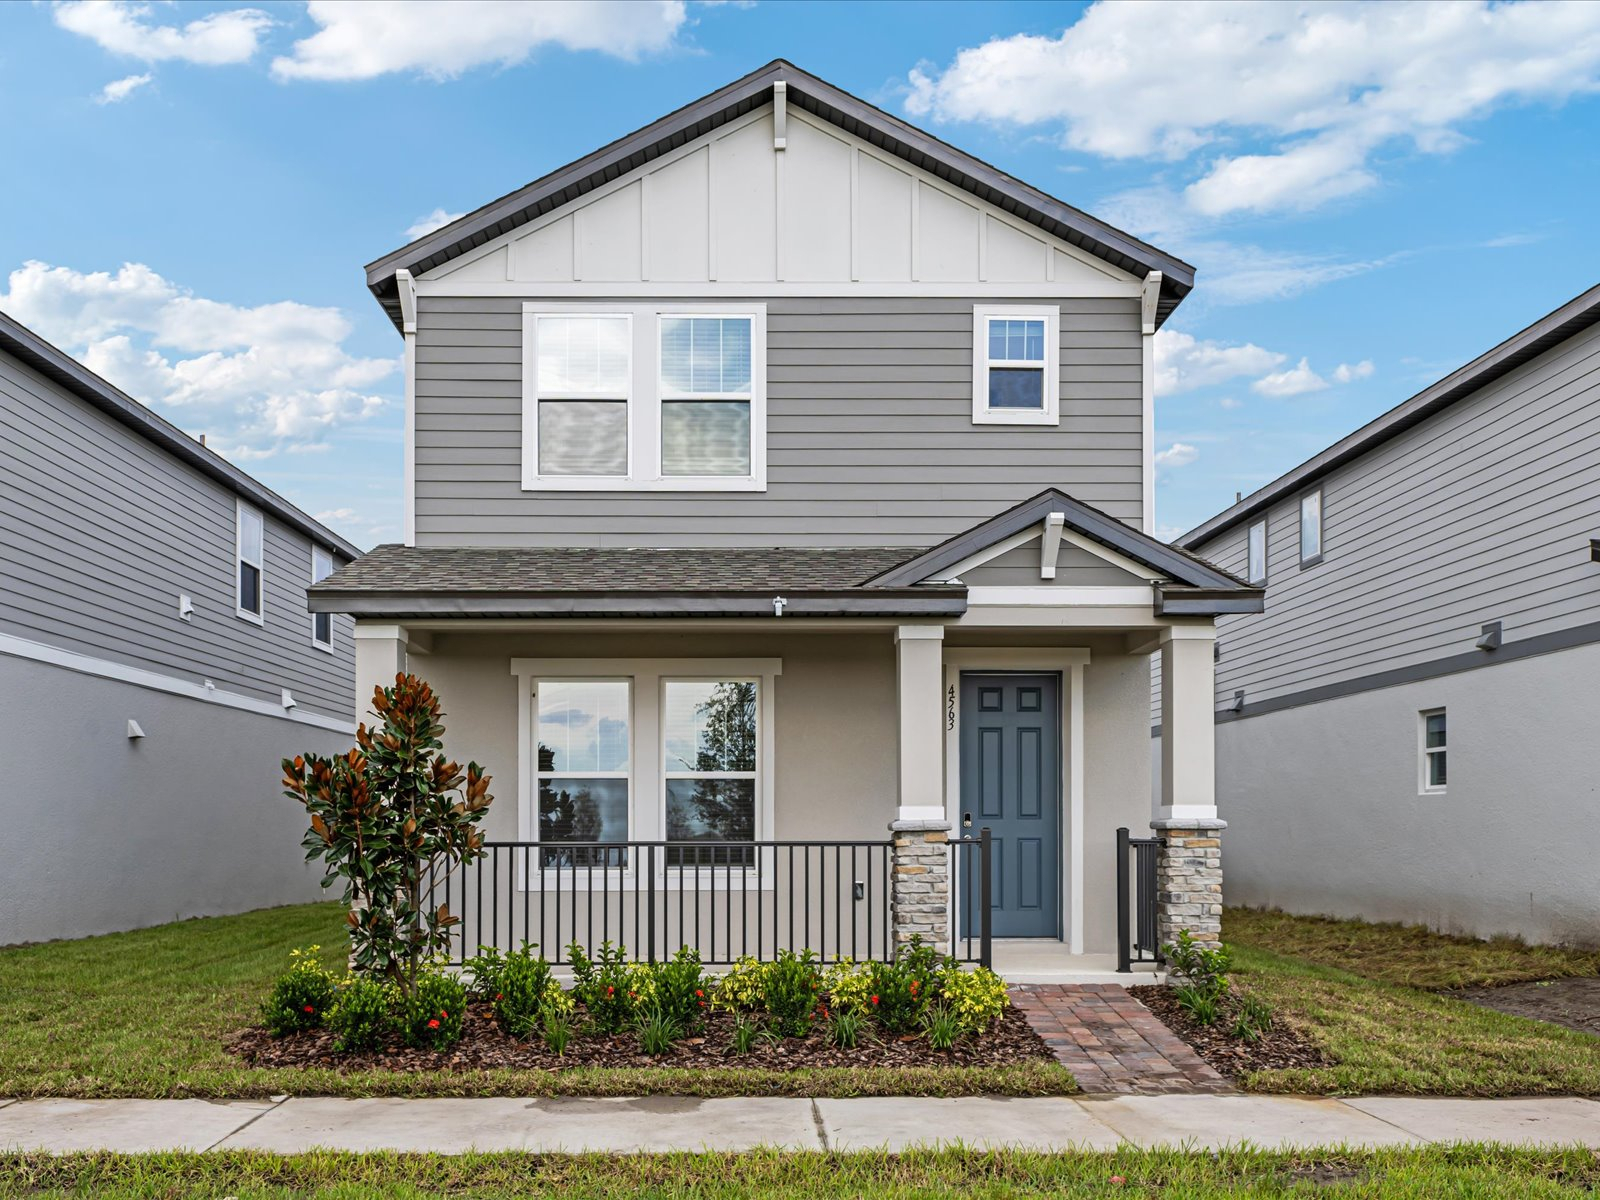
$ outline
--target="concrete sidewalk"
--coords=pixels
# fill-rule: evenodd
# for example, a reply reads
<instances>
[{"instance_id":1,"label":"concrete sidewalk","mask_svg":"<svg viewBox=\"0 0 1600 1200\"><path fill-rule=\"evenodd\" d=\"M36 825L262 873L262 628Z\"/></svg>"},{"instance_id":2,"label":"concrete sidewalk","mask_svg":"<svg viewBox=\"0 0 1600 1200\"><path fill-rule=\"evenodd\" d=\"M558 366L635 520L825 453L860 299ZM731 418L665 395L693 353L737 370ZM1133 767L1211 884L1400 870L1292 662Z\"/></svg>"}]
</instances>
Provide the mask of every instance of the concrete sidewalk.
<instances>
[{"instance_id":1,"label":"concrete sidewalk","mask_svg":"<svg viewBox=\"0 0 1600 1200\"><path fill-rule=\"evenodd\" d=\"M1333 1145L1373 1147L1481 1140L1528 1146L1600 1146L1600 1102L1584 1099L1467 1100L1384 1097L1336 1099L1196 1094L1102 1098L809 1099L577 1098L387 1099L281 1098L255 1101L153 1100L0 1100L0 1150L153 1152L249 1149L286 1153L318 1148L456 1153L468 1150L647 1152L768 1147L807 1150L899 1149L956 1142L987 1148L1110 1150L1121 1144L1215 1148L1247 1142L1265 1149Z\"/></svg>"}]
</instances>

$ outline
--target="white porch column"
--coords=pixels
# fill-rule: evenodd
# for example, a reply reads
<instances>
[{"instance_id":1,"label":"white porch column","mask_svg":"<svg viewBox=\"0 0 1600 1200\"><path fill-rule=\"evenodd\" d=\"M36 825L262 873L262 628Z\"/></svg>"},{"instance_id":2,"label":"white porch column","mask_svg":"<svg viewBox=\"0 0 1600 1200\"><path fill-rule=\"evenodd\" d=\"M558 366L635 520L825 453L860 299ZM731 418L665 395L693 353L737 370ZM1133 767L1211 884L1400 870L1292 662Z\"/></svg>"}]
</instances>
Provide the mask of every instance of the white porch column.
<instances>
[{"instance_id":1,"label":"white porch column","mask_svg":"<svg viewBox=\"0 0 1600 1200\"><path fill-rule=\"evenodd\" d=\"M375 688L392 686L396 675L408 671L408 632L403 626L389 624L370 624L357 621L354 631L356 656L355 671L355 720L371 724L372 718L372 699Z\"/></svg>"},{"instance_id":2,"label":"white porch column","mask_svg":"<svg viewBox=\"0 0 1600 1200\"><path fill-rule=\"evenodd\" d=\"M1214 627L1208 626L1171 626L1161 634L1162 696L1162 787L1151 826L1163 839L1157 862L1157 932L1161 946L1171 945L1183 929L1199 941L1216 944L1221 938L1222 890L1220 835L1226 824L1217 815L1215 788L1214 707Z\"/></svg>"},{"instance_id":3,"label":"white porch column","mask_svg":"<svg viewBox=\"0 0 1600 1200\"><path fill-rule=\"evenodd\" d=\"M946 821L943 772L944 754L942 718L943 664L943 628L938 626L901 626L896 629L898 734L898 820Z\"/></svg>"}]
</instances>

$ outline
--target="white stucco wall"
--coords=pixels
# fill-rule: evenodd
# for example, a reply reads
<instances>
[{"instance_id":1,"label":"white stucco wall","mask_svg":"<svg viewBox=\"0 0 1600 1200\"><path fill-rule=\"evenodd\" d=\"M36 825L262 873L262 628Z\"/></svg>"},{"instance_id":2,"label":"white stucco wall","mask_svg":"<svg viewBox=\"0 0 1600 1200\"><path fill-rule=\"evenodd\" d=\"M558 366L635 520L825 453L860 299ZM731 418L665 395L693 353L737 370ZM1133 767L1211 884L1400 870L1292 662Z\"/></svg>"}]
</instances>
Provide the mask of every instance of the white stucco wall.
<instances>
[{"instance_id":1,"label":"white stucco wall","mask_svg":"<svg viewBox=\"0 0 1600 1200\"><path fill-rule=\"evenodd\" d=\"M1230 824L1224 836L1225 887L1228 903L1425 925L1445 931L1486 936L1508 932L1538 942L1600 944L1600 814L1596 762L1600 730L1600 646L1589 646L1220 724L1217 728L1219 810ZM1450 785L1444 794L1419 794L1417 714L1437 706L1448 709Z\"/></svg>"}]
</instances>

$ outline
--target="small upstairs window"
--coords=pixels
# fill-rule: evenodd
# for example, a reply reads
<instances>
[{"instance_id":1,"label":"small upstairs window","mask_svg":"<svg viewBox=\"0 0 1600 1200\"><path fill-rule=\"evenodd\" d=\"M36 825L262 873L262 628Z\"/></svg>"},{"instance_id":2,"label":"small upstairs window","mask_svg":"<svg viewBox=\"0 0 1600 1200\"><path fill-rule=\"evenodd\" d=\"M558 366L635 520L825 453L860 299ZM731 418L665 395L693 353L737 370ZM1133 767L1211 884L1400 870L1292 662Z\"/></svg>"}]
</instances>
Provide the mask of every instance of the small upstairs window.
<instances>
[{"instance_id":1,"label":"small upstairs window","mask_svg":"<svg viewBox=\"0 0 1600 1200\"><path fill-rule=\"evenodd\" d=\"M1423 711L1419 715L1419 752L1420 780L1419 791L1424 794L1436 794L1445 792L1447 785L1447 714L1444 708Z\"/></svg>"},{"instance_id":2,"label":"small upstairs window","mask_svg":"<svg viewBox=\"0 0 1600 1200\"><path fill-rule=\"evenodd\" d=\"M660 320L660 397L661 475L669 477L749 477L752 464L752 317L663 315Z\"/></svg>"},{"instance_id":3,"label":"small upstairs window","mask_svg":"<svg viewBox=\"0 0 1600 1200\"><path fill-rule=\"evenodd\" d=\"M536 317L536 378L537 466L540 477L627 477L629 469L629 405L632 388L632 320L629 314L586 314L545 314Z\"/></svg>"},{"instance_id":4,"label":"small upstairs window","mask_svg":"<svg viewBox=\"0 0 1600 1200\"><path fill-rule=\"evenodd\" d=\"M264 594L264 524L261 512L241 501L237 501L236 522L236 612L239 617L263 624Z\"/></svg>"},{"instance_id":5,"label":"small upstairs window","mask_svg":"<svg viewBox=\"0 0 1600 1200\"><path fill-rule=\"evenodd\" d=\"M312 634L313 644L322 649L331 651L333 647L332 628L332 614L323 612L312 613ZM311 583L316 584L332 574L334 567L333 556L329 551L318 545L312 545L312 560Z\"/></svg>"},{"instance_id":6,"label":"small upstairs window","mask_svg":"<svg viewBox=\"0 0 1600 1200\"><path fill-rule=\"evenodd\" d=\"M1300 545L1300 563L1302 567L1308 567L1321 562L1323 555L1323 495L1320 489L1302 496L1300 503L1299 533Z\"/></svg>"},{"instance_id":7,"label":"small upstairs window","mask_svg":"<svg viewBox=\"0 0 1600 1200\"><path fill-rule=\"evenodd\" d=\"M1247 572L1247 582L1256 586L1265 586L1268 578L1268 545L1267 541L1268 527L1265 519L1252 524L1248 529Z\"/></svg>"},{"instance_id":8,"label":"small upstairs window","mask_svg":"<svg viewBox=\"0 0 1600 1200\"><path fill-rule=\"evenodd\" d=\"M1052 306L977 306L974 310L974 341L973 422L980 424L1057 424L1059 419L1059 309Z\"/></svg>"}]
</instances>

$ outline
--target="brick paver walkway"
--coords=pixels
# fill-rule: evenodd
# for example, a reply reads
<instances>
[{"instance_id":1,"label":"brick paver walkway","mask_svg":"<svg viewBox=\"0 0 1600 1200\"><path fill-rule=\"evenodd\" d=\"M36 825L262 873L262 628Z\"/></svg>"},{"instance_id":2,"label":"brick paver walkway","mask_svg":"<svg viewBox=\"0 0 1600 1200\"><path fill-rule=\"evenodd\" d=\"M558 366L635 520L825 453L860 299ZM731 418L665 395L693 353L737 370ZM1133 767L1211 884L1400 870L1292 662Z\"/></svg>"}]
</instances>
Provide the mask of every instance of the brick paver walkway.
<instances>
[{"instance_id":1,"label":"brick paver walkway","mask_svg":"<svg viewBox=\"0 0 1600 1200\"><path fill-rule=\"evenodd\" d=\"M1231 1091L1231 1085L1122 986L1106 984L1080 985L1016 985L1011 991L1013 1002L1074 1076L1085 1093L1133 1093L1146 1094Z\"/></svg>"}]
</instances>

